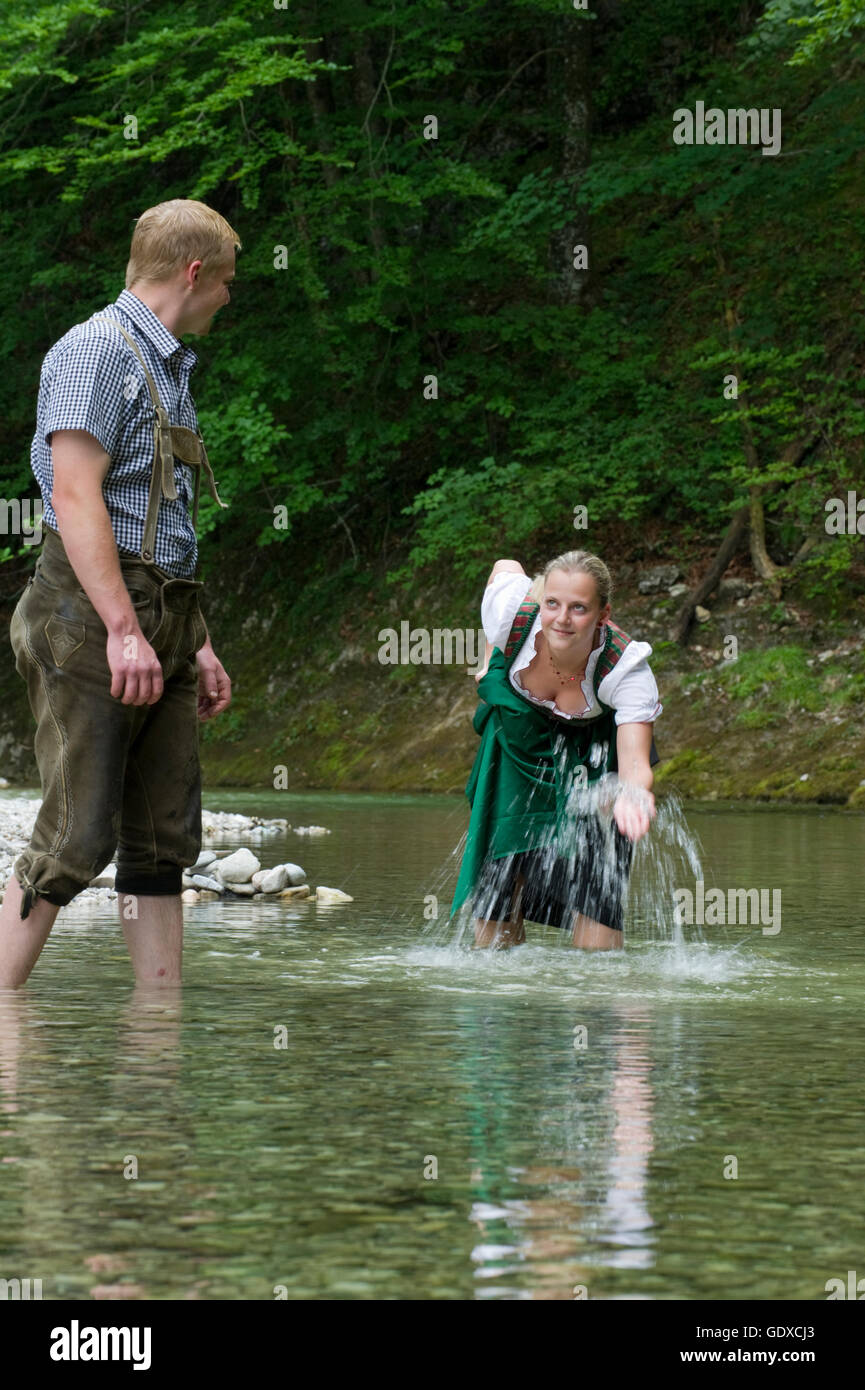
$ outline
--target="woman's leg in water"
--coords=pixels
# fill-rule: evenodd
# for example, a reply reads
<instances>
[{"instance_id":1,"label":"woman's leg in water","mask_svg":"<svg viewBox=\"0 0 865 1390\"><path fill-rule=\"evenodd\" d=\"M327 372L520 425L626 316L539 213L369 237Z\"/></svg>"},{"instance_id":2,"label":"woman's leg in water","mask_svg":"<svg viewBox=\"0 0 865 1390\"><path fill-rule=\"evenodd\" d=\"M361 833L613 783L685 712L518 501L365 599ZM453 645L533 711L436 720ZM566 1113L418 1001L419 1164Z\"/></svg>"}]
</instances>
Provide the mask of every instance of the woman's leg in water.
<instances>
[{"instance_id":1,"label":"woman's leg in water","mask_svg":"<svg viewBox=\"0 0 865 1390\"><path fill-rule=\"evenodd\" d=\"M572 931L572 945L577 948L593 950L623 949L623 931L611 928L576 911L574 915Z\"/></svg>"},{"instance_id":2,"label":"woman's leg in water","mask_svg":"<svg viewBox=\"0 0 865 1390\"><path fill-rule=\"evenodd\" d=\"M510 906L509 919L500 921L475 919L475 949L490 947L494 949L506 949L512 946L526 943L521 904L524 882L523 876L517 875L515 890Z\"/></svg>"}]
</instances>

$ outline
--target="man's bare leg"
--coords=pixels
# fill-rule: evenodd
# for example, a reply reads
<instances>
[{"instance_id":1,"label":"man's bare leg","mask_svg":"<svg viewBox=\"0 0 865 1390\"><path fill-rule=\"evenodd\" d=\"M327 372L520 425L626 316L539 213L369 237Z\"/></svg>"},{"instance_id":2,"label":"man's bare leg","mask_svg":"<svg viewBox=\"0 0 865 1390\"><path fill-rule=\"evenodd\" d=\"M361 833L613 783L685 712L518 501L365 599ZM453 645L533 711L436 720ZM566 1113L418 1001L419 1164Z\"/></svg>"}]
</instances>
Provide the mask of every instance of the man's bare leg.
<instances>
[{"instance_id":1,"label":"man's bare leg","mask_svg":"<svg viewBox=\"0 0 865 1390\"><path fill-rule=\"evenodd\" d=\"M36 897L26 918L20 918L20 906L24 891L13 874L7 885L0 912L0 988L17 989L26 982L41 952L53 926L59 907L40 896Z\"/></svg>"},{"instance_id":2,"label":"man's bare leg","mask_svg":"<svg viewBox=\"0 0 865 1390\"><path fill-rule=\"evenodd\" d=\"M575 913L572 935L572 943L574 947L592 950L623 949L623 932L609 927L580 913Z\"/></svg>"},{"instance_id":3,"label":"man's bare leg","mask_svg":"<svg viewBox=\"0 0 865 1390\"><path fill-rule=\"evenodd\" d=\"M118 893L118 909L127 946L137 981L141 984L176 986L181 982L182 958L183 914L180 895L135 895ZM136 915L129 915L131 905Z\"/></svg>"}]
</instances>

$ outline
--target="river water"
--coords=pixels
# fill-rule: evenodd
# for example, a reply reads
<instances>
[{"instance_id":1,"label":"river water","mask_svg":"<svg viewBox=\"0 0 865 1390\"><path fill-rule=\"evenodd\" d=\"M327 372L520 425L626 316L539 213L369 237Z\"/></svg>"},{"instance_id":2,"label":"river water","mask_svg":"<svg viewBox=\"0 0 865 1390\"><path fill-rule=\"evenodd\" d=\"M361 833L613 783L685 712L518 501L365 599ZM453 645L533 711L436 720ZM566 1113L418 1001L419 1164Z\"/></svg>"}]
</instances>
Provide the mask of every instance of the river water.
<instances>
[{"instance_id":1,"label":"river water","mask_svg":"<svg viewBox=\"0 0 865 1390\"><path fill-rule=\"evenodd\" d=\"M638 852L624 952L581 953L553 928L527 926L528 944L506 953L462 950L444 928L468 811L462 798L214 792L205 805L331 827L326 838L283 836L252 847L266 866L289 858L305 866L310 883L345 888L351 904L209 902L187 908L183 997L153 997L134 989L115 910L64 909L28 987L0 1003L0 1277L42 1279L43 1298L226 1299L826 1299L826 1281L863 1267L865 941L861 889L865 818L835 812L687 807L707 887L781 890L780 931L752 923L662 930L650 911L658 870L649 852Z\"/></svg>"}]
</instances>

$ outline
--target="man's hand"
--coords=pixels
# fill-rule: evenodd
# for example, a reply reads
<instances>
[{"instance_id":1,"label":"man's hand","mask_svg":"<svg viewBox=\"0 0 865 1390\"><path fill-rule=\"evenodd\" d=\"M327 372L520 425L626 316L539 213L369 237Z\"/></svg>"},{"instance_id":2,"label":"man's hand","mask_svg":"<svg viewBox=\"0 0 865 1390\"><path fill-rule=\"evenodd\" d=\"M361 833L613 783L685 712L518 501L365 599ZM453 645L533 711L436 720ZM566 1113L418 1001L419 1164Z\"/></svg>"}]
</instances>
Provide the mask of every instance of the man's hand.
<instances>
[{"instance_id":1,"label":"man's hand","mask_svg":"<svg viewBox=\"0 0 865 1390\"><path fill-rule=\"evenodd\" d=\"M196 654L199 679L198 717L200 721L204 721L220 713L229 705L231 698L231 682L221 663L214 652L208 636L206 643Z\"/></svg>"},{"instance_id":2,"label":"man's hand","mask_svg":"<svg viewBox=\"0 0 865 1390\"><path fill-rule=\"evenodd\" d=\"M110 695L115 698L120 698L122 703L136 705L153 705L161 698L163 691L163 680L161 664L139 628L126 634L109 633L106 649L108 663L111 674Z\"/></svg>"}]
</instances>

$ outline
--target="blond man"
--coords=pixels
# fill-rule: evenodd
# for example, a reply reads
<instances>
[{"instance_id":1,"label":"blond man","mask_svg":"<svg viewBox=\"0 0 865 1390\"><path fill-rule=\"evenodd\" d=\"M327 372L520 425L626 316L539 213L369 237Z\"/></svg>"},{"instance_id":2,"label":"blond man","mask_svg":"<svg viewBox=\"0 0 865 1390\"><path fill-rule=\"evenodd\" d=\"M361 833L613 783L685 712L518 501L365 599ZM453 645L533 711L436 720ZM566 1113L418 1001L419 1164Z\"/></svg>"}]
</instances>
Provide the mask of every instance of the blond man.
<instances>
[{"instance_id":1,"label":"blond man","mask_svg":"<svg viewBox=\"0 0 865 1390\"><path fill-rule=\"evenodd\" d=\"M239 238L223 217L199 201L176 199L146 210L136 222L123 291L114 303L70 330L48 351L43 363L30 463L42 494L44 539L35 570L13 614L9 636L37 725L34 743L43 797L29 845L16 860L0 910L0 988L16 988L28 978L59 912L116 854L118 910L137 981L176 986L181 978L182 936L181 874L200 851L201 821L198 722L223 712L231 698L230 680L213 650L199 606L195 525L201 478L219 502L188 386L198 356L179 340L185 333L207 335L217 311L229 302Z\"/></svg>"}]
</instances>

